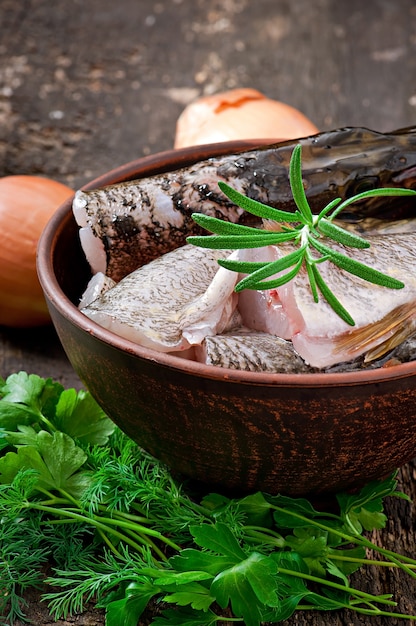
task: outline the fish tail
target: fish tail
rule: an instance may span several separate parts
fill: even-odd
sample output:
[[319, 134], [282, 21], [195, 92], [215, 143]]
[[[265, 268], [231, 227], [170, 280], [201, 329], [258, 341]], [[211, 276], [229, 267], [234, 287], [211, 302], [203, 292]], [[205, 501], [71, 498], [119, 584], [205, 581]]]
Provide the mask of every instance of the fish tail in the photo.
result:
[[416, 329], [416, 313], [414, 302], [410, 302], [397, 307], [379, 321], [342, 335], [336, 342], [335, 352], [347, 352], [353, 356], [355, 352], [365, 353], [364, 359], [366, 363], [373, 361], [381, 357], [415, 333]]

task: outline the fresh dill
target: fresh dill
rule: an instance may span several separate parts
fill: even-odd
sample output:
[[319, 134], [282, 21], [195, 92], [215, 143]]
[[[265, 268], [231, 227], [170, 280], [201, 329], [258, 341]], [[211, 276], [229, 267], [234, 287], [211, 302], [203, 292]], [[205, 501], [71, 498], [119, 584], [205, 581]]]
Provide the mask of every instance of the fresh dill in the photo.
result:
[[219, 265], [245, 275], [236, 285], [235, 292], [245, 289], [260, 290], [275, 289], [293, 280], [303, 267], [307, 273], [313, 299], [318, 302], [320, 293], [339, 317], [352, 326], [356, 325], [353, 318], [324, 279], [319, 269], [320, 264], [328, 261], [349, 273], [359, 277], [368, 282], [393, 289], [402, 289], [405, 283], [364, 264], [328, 245], [331, 240], [346, 247], [365, 249], [370, 247], [370, 243], [362, 237], [348, 231], [332, 221], [347, 207], [354, 202], [377, 196], [403, 196], [416, 195], [416, 191], [402, 188], [381, 188], [361, 193], [343, 201], [339, 198], [334, 199], [316, 215], [311, 212], [302, 181], [301, 145], [297, 144], [293, 150], [290, 163], [289, 175], [292, 194], [297, 209], [293, 212], [277, 209], [245, 196], [222, 181], [218, 183], [221, 190], [231, 201], [245, 210], [274, 226], [269, 228], [258, 228], [229, 222], [196, 212], [192, 216], [196, 223], [214, 235], [210, 236], [189, 236], [186, 241], [203, 248], [237, 250], [292, 244], [290, 251], [274, 261], [258, 262], [229, 259], [218, 260]]
[[[51, 380], [20, 372], [0, 381], [0, 543], [1, 619], [9, 625], [25, 618], [25, 591], [30, 587], [47, 585], [43, 598], [55, 619], [82, 612], [89, 601], [106, 610], [106, 626], [136, 626], [146, 608], [153, 607], [152, 626], [205, 626], [230, 622], [252, 626], [283, 621], [296, 611], [349, 609], [357, 613], [416, 620], [416, 616], [397, 614], [395, 601], [389, 594], [375, 595], [351, 586], [348, 576], [367, 564], [398, 568], [411, 577], [416, 577], [416, 560], [371, 543], [365, 532], [383, 528], [387, 520], [383, 507], [385, 498], [394, 496], [409, 499], [397, 489], [396, 475], [370, 483], [356, 493], [339, 493], [334, 511], [318, 511], [307, 499], [257, 493], [234, 499], [220, 493], [194, 493], [186, 483], [174, 480], [167, 467], [147, 454], [111, 423], [88, 393], [65, 389]], [[53, 566], [52, 574], [44, 581], [43, 570], [46, 560]], [[382, 561], [367, 560], [366, 551], [381, 555]]]

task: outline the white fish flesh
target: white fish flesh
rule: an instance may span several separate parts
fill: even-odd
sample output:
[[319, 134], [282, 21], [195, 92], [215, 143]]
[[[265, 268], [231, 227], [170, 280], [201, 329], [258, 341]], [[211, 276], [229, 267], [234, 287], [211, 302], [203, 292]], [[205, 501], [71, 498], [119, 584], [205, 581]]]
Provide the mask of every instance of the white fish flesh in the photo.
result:
[[185, 352], [195, 344], [201, 343], [205, 336], [220, 333], [226, 328], [233, 319], [237, 302], [237, 295], [234, 290], [238, 274], [218, 267], [217, 259], [228, 255], [227, 251], [207, 251], [191, 245], [186, 245], [159, 258], [131, 273], [110, 289], [82, 309], [82, 312], [95, 322], [121, 336], [149, 348], [164, 352]]
[[[380, 359], [386, 353], [391, 352], [416, 331], [416, 275], [408, 269], [414, 266], [416, 250], [416, 234], [370, 237], [371, 247], [364, 250], [354, 249], [354, 258], [403, 281], [404, 289], [394, 290], [371, 284], [344, 271], [329, 262], [320, 263], [319, 268], [324, 279], [356, 322], [352, 328], [337, 315], [322, 297], [317, 304], [313, 300], [306, 271], [302, 271], [291, 281], [278, 289], [258, 291], [245, 290], [238, 294], [233, 291], [239, 275], [218, 266], [217, 259], [229, 256], [230, 252], [209, 250], [187, 245], [169, 253], [130, 274], [106, 292], [101, 277], [93, 278], [100, 295], [81, 309], [88, 317], [119, 335], [147, 347], [200, 360], [205, 363], [253, 371], [298, 372], [326, 370], [341, 363], [362, 361], [363, 366]], [[233, 252], [232, 257], [253, 261], [272, 261], [291, 250], [289, 245]], [[256, 335], [230, 333], [238, 324]], [[348, 255], [344, 246], [333, 243], [332, 247]], [[92, 300], [91, 286], [82, 301]], [[239, 340], [242, 353], [239, 357], [236, 350]]]
[[109, 289], [115, 286], [116, 282], [101, 272], [97, 272], [90, 280], [83, 294], [79, 303], [78, 308], [82, 309], [95, 300]]
[[[355, 320], [355, 326], [351, 327], [339, 317], [322, 297], [317, 304], [313, 300], [306, 271], [302, 271], [290, 282], [277, 289], [265, 291], [245, 290], [239, 294], [239, 309], [244, 325], [256, 330], [273, 334], [292, 341], [295, 351], [312, 367], [325, 368], [340, 362], [350, 361], [363, 354], [374, 351], [374, 358], [378, 356], [376, 348], [384, 343], [389, 351], [414, 331], [416, 312], [416, 274], [414, 270], [416, 258], [416, 233], [406, 235], [376, 236], [369, 239], [371, 247], [364, 250], [354, 249], [352, 255], [349, 248], [331, 242], [331, 247], [405, 283], [405, 288], [397, 290], [371, 284], [338, 268], [330, 262], [320, 263], [319, 269], [325, 281]], [[273, 261], [292, 249], [285, 245], [280, 247], [272, 246], [260, 249], [239, 251], [240, 259], [255, 261]]]

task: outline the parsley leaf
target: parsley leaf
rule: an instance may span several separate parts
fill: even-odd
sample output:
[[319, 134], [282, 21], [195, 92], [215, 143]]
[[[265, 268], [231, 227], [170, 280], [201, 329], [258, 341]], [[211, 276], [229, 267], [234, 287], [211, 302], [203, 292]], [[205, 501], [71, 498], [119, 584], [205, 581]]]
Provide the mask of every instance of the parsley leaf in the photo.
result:
[[173, 603], [182, 606], [190, 605], [193, 609], [207, 611], [215, 599], [210, 593], [208, 589], [201, 584], [196, 582], [189, 582], [184, 586], [173, 592], [162, 597], [162, 601]]
[[198, 526], [191, 526], [190, 530], [196, 543], [201, 547], [223, 555], [230, 558], [235, 562], [245, 558], [246, 554], [241, 548], [235, 536], [227, 525], [220, 523], [215, 524], [205, 524]]
[[50, 379], [44, 379], [34, 374], [29, 374], [22, 371], [15, 374], [11, 374], [0, 386], [0, 397], [8, 402], [21, 405], [21, 408], [25, 407], [27, 411], [33, 414], [40, 415], [44, 410], [48, 414], [51, 407], [55, 405], [64, 388], [61, 384]]
[[370, 531], [374, 529], [380, 529], [384, 527], [387, 519], [383, 511], [383, 497], [395, 495], [402, 495], [396, 493], [396, 474], [383, 481], [373, 481], [364, 486], [359, 493], [354, 494], [346, 493], [337, 494], [337, 499], [340, 506], [341, 516], [345, 521], [348, 528], [357, 533], [361, 533], [363, 529]]
[[34, 374], [19, 372], [8, 377], [6, 381], [0, 380], [0, 428], [10, 431], [15, 430], [21, 425], [38, 425], [38, 429], [57, 430], [65, 433], [85, 444], [92, 444], [103, 445], [108, 442], [108, 437], [114, 432], [115, 426], [99, 406], [90, 394], [84, 390], [64, 389], [61, 384], [50, 379], [44, 379]]
[[11, 484], [19, 471], [29, 468], [35, 470], [38, 474], [37, 488], [48, 490], [62, 489], [75, 496], [79, 496], [89, 482], [88, 474], [78, 471], [86, 461], [87, 456], [83, 450], [75, 445], [74, 440], [64, 433], [58, 432], [51, 434], [45, 431], [36, 432], [32, 429], [26, 428], [23, 433], [11, 434], [10, 439], [17, 447], [17, 452], [9, 452], [4, 456], [0, 458], [0, 482]]
[[137, 626], [140, 617], [146, 608], [148, 603], [158, 592], [158, 588], [150, 584], [131, 583], [127, 587], [125, 595], [123, 598], [110, 602], [106, 607], [106, 626]]
[[76, 389], [67, 389], [62, 392], [56, 407], [56, 412], [54, 423], [57, 429], [62, 431], [75, 438], [81, 442], [101, 446], [107, 443], [109, 436], [114, 432], [115, 426], [109, 419], [90, 394], [81, 389], [77, 394]]

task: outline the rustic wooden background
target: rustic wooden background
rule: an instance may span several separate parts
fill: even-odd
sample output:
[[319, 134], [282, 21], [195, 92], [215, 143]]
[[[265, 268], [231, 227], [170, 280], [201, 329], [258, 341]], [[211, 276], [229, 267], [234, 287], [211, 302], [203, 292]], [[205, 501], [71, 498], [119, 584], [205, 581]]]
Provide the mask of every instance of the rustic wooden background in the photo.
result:
[[[346, 3], [333, 0], [52, 0], [0, 0], [0, 176], [15, 174], [45, 175], [76, 188], [107, 170], [141, 156], [172, 148], [176, 119], [186, 104], [196, 96], [241, 86], [250, 86], [300, 109], [323, 130], [347, 126], [365, 126], [382, 132], [416, 124], [416, 5], [414, 0], [350, 0]], [[4, 377], [21, 369], [60, 380], [64, 385], [81, 386], [67, 360], [51, 327], [34, 331], [14, 331], [0, 327], [0, 375]], [[390, 548], [414, 554], [416, 536], [414, 506], [397, 499], [388, 503], [389, 524], [385, 530], [374, 537]], [[355, 583], [374, 592], [392, 590], [399, 604], [399, 610], [416, 613], [416, 584], [395, 572], [370, 570], [355, 577]], [[295, 615], [285, 626], [382, 626], [405, 625], [405, 620], [370, 619], [345, 613]], [[400, 487], [414, 499], [415, 495], [415, 463], [409, 463], [400, 471]], [[59, 624], [104, 624], [102, 616], [95, 612]], [[35, 625], [54, 623], [40, 612]]]

